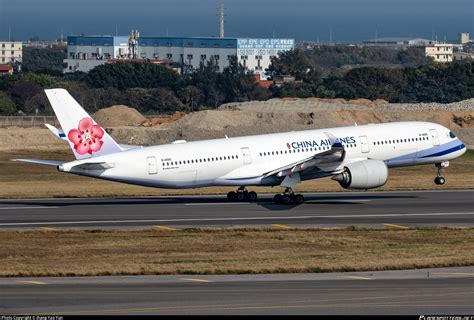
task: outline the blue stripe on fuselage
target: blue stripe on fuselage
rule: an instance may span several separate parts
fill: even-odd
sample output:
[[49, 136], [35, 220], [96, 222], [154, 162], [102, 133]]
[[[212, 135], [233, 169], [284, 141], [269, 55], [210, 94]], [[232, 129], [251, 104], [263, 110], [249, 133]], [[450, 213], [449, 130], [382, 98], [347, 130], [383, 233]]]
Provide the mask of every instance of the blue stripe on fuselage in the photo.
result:
[[461, 145], [458, 145], [449, 149], [432, 154], [421, 157], [419, 158], [423, 158], [434, 157], [446, 155], [448, 154], [462, 149], [466, 147], [465, 146], [464, 144], [459, 144]]
[[445, 155], [462, 149], [466, 146], [458, 138], [448, 143], [422, 150], [415, 152], [410, 153], [400, 156], [393, 158], [387, 160], [391, 161], [395, 161], [410, 160], [418, 158], [426, 158]]

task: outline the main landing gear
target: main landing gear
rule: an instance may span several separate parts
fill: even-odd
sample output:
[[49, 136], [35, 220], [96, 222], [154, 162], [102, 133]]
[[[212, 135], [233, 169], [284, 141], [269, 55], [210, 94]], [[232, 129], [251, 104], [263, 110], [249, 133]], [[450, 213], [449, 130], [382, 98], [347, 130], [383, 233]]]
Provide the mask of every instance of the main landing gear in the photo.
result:
[[445, 183], [445, 179], [442, 175], [441, 177], [441, 169], [446, 167], [449, 166], [449, 162], [444, 162], [442, 163], [438, 163], [436, 164], [437, 170], [437, 175], [434, 180], [435, 184], [438, 185], [444, 185]]
[[303, 195], [299, 194], [294, 194], [292, 188], [286, 188], [285, 192], [282, 194], [276, 194], [273, 199], [274, 203], [281, 204], [301, 204], [305, 201]]
[[236, 192], [232, 191], [227, 194], [227, 199], [230, 201], [236, 201], [240, 202], [245, 201], [255, 202], [256, 201], [258, 196], [256, 192], [252, 191], [247, 191], [245, 187], [241, 186]]

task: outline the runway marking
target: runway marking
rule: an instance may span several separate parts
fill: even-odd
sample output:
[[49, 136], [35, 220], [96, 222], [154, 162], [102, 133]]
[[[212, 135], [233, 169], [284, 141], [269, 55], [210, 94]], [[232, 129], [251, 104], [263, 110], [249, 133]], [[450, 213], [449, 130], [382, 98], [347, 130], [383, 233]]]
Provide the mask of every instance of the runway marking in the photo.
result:
[[167, 230], [174, 231], [178, 229], [175, 228], [165, 226], [157, 225], [156, 225], [152, 227], [154, 228]]
[[58, 229], [49, 227], [40, 227], [40, 230], [45, 231], [51, 232], [52, 231], [58, 231]]
[[30, 207], [0, 207], [0, 210], [13, 210], [30, 209], [52, 209], [61, 208], [58, 206], [34, 206]]
[[229, 202], [217, 203], [213, 202], [211, 203], [186, 203], [183, 205], [188, 206], [208, 206], [221, 205], [219, 206], [226, 205], [248, 205], [252, 203], [248, 202]]
[[379, 199], [350, 199], [346, 200], [330, 199], [326, 199], [324, 200], [309, 200], [305, 202], [308, 203], [319, 203], [336, 202], [345, 203], [362, 202], [370, 202], [374, 200], [381, 200]]
[[454, 272], [438, 272], [434, 271], [433, 273], [432, 271], [432, 274], [436, 274], [453, 275], [463, 275], [474, 276], [474, 273], [470, 273]]
[[343, 278], [347, 278], [361, 280], [374, 280], [374, 278], [359, 276], [340, 276]]
[[291, 229], [291, 227], [285, 225], [279, 224], [271, 224], [272, 226], [285, 229]]
[[190, 278], [180, 278], [180, 280], [189, 281], [196, 282], [209, 283], [214, 282], [214, 281], [202, 279]]
[[340, 219], [349, 218], [355, 218], [394, 217], [428, 216], [442, 216], [465, 215], [474, 215], [474, 212], [461, 212], [457, 213], [421, 213], [403, 214], [405, 213], [397, 214], [371, 214], [349, 215], [330, 215], [294, 216], [272, 216], [250, 217], [213, 218], [200, 218], [178, 219], [154, 219], [132, 220], [104, 220], [66, 221], [34, 222], [4, 223], [0, 223], [0, 227], [15, 226], [55, 225], [67, 225], [90, 224], [113, 224], [136, 223], [151, 223], [174, 222], [192, 222], [215, 221], [244, 221], [267, 220], [292, 220], [311, 219], [342, 218]]
[[34, 281], [19, 281], [19, 282], [31, 284], [41, 285], [45, 285], [47, 284], [46, 282]]
[[384, 226], [388, 227], [392, 227], [402, 229], [411, 229], [411, 227], [401, 225], [395, 224], [384, 224]]

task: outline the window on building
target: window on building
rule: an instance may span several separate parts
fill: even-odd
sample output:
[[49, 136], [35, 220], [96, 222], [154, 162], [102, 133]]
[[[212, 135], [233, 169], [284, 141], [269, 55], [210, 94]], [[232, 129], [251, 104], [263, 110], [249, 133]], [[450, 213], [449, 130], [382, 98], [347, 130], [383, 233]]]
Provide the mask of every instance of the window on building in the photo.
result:
[[192, 60], [193, 59], [193, 55], [192, 54], [188, 54], [187, 57], [188, 60]]
[[217, 62], [220, 58], [220, 55], [213, 55], [213, 60], [214, 58]]
[[167, 56], [167, 59], [172, 59], [173, 55], [169, 53], [165, 56]]
[[235, 56], [231, 55], [228, 55], [227, 57], [227, 61], [228, 59], [229, 61]]
[[207, 58], [207, 56], [205, 55], [201, 55], [200, 58], [202, 60], [206, 60]]
[[248, 58], [248, 56], [241, 56], [241, 60], [247, 60]]

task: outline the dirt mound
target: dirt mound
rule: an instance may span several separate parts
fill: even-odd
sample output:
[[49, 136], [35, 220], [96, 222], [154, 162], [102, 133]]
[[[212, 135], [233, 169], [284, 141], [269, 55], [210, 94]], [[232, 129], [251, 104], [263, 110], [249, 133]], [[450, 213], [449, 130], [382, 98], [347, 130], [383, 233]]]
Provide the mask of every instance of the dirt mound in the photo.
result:
[[111, 107], [99, 110], [93, 116], [96, 122], [105, 127], [126, 126], [136, 126], [146, 120], [146, 118], [134, 108], [131, 108], [124, 105], [116, 105]]
[[164, 124], [170, 123], [175, 121], [185, 116], [187, 114], [186, 113], [178, 111], [172, 115], [167, 117], [151, 118], [147, 119], [139, 124], [142, 127], [149, 127]]

